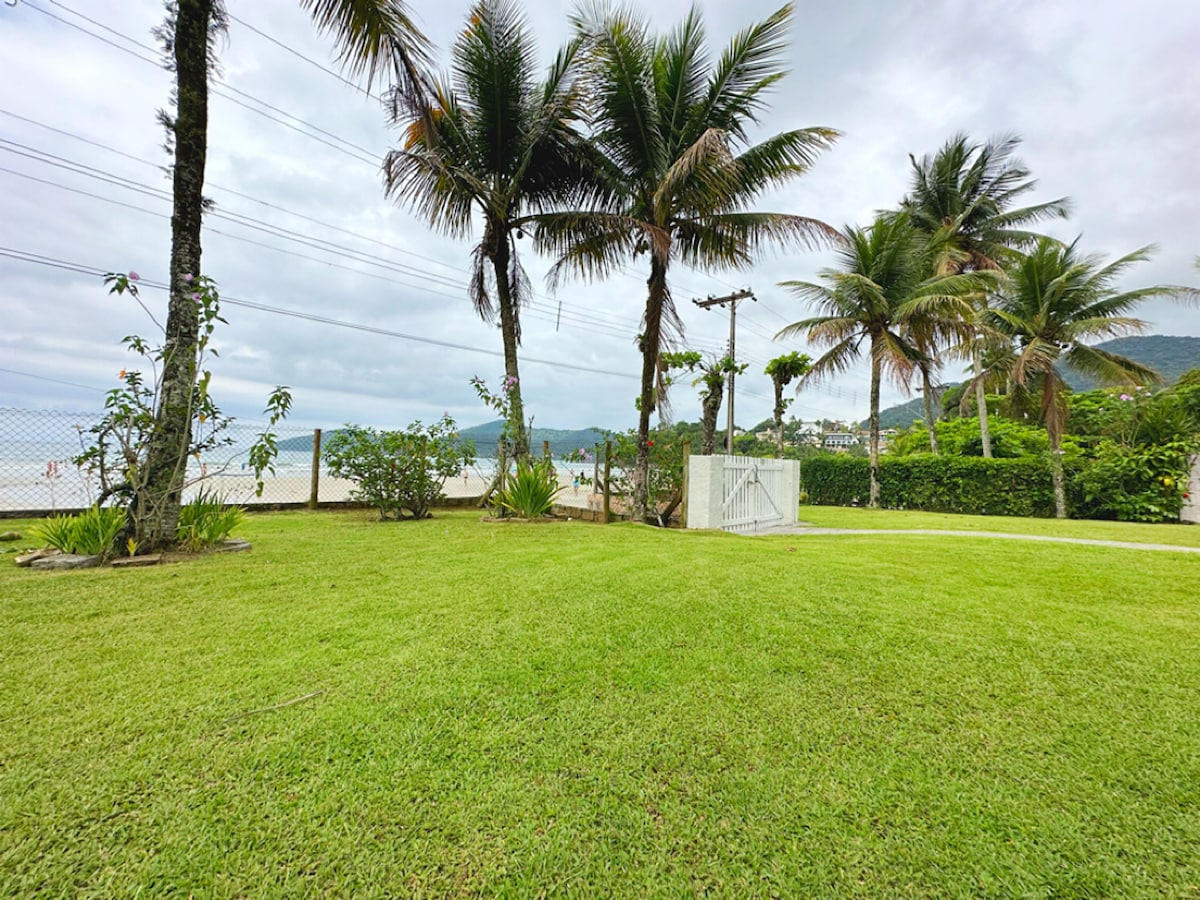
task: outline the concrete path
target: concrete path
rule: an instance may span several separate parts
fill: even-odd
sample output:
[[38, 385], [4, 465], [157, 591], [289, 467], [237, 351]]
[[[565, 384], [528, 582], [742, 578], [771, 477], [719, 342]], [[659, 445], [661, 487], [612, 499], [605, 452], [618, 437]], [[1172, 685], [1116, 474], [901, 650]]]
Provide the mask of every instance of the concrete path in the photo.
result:
[[1018, 540], [1065, 543], [1139, 550], [1170, 551], [1196, 554], [1200, 552], [1200, 547], [1092, 539], [982, 531], [968, 531], [921, 529], [860, 529], [826, 528], [812, 526], [799, 525], [760, 532], [754, 536], [777, 535], [802, 536], [835, 535], [926, 535], [968, 537], [979, 537]]

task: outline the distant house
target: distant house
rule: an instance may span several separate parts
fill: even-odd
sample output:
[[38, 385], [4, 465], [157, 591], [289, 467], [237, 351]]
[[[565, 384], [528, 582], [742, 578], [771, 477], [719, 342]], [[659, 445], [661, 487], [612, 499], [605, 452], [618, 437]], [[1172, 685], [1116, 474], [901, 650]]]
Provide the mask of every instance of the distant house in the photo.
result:
[[823, 435], [822, 441], [822, 445], [825, 449], [837, 451], [849, 449], [849, 447], [859, 445], [859, 438], [850, 432], [830, 432]]

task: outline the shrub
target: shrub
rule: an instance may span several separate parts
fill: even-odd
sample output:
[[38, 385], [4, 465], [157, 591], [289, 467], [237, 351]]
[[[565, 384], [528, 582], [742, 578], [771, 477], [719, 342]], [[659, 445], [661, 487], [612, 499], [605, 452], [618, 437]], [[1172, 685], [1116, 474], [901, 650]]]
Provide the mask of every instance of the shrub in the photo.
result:
[[113, 546], [126, 521], [125, 513], [119, 508], [94, 506], [88, 510], [75, 516], [59, 516], [45, 520], [32, 528], [31, 533], [34, 537], [43, 540], [45, 544], [63, 552], [108, 557], [113, 554]]
[[524, 459], [518, 462], [516, 472], [507, 478], [505, 488], [498, 497], [499, 506], [516, 516], [526, 518], [534, 518], [542, 516], [549, 512], [555, 500], [562, 490], [552, 463], [548, 460]]
[[1097, 450], [1096, 459], [1079, 477], [1087, 516], [1125, 521], [1157, 522], [1178, 520], [1183, 501], [1186, 496], [1191, 457], [1195, 450], [1194, 443], [1187, 441], [1177, 441], [1156, 445], [1128, 447], [1111, 441], [1104, 441]]
[[[880, 460], [881, 503], [883, 507], [957, 513], [1024, 516], [1053, 516], [1054, 506], [1049, 460], [1045, 458], [1004, 459], [940, 456], [897, 457]], [[802, 462], [802, 487], [815, 505], [864, 505], [869, 495], [869, 468], [866, 460], [837, 456], [816, 458]]]
[[177, 533], [177, 541], [188, 550], [195, 551], [221, 544], [244, 519], [244, 510], [235, 505], [227, 505], [224, 498], [214, 491], [201, 490], [196, 498], [181, 508]]
[[377, 431], [357, 425], [348, 425], [330, 438], [323, 453], [331, 475], [356, 482], [350, 497], [378, 508], [381, 519], [426, 518], [430, 506], [442, 498], [445, 481], [474, 462], [474, 448], [471, 443], [458, 441], [454, 420], [445, 415], [441, 420], [426, 427], [416, 420], [404, 431]]

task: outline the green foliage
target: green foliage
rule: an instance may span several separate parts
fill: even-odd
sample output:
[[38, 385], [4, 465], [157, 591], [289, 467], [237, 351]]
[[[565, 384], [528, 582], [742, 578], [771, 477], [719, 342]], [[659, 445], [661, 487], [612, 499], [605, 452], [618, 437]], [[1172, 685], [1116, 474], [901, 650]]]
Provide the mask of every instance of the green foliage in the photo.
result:
[[1191, 459], [1196, 450], [1195, 441], [1175, 441], [1159, 444], [1129, 446], [1106, 440], [1098, 449], [1095, 460], [1083, 471], [1080, 479], [1086, 516], [1136, 522], [1157, 522], [1178, 520], [1183, 501], [1188, 498], [1187, 489]]
[[426, 518], [431, 505], [443, 497], [442, 489], [447, 479], [474, 462], [474, 445], [459, 441], [453, 419], [445, 415], [441, 420], [426, 427], [416, 420], [404, 431], [380, 431], [356, 425], [347, 425], [331, 438], [325, 447], [324, 456], [332, 476], [353, 480], [356, 485], [350, 496], [378, 508], [381, 519]]
[[125, 524], [125, 512], [119, 508], [94, 506], [79, 515], [51, 517], [37, 524], [30, 531], [32, 536], [65, 553], [107, 557], [112, 555], [116, 540]]
[[1094, 444], [1105, 438], [1126, 447], [1141, 446], [1191, 440], [1200, 430], [1200, 406], [1194, 402], [1200, 398], [1200, 390], [1186, 385], [1153, 393], [1145, 387], [1101, 389], [1070, 395], [1069, 429]]
[[525, 458], [518, 460], [515, 473], [506, 477], [504, 490], [498, 496], [498, 502], [502, 508], [516, 516], [524, 518], [537, 518], [549, 513], [555, 500], [563, 489], [559, 484], [557, 474], [551, 461], [547, 459]]
[[218, 545], [228, 538], [230, 534], [244, 519], [244, 510], [236, 505], [230, 505], [214, 490], [201, 490], [195, 499], [181, 507], [177, 537], [180, 545], [193, 552]]
[[[901, 458], [886, 457], [880, 461], [881, 505], [886, 508], [923, 510], [941, 512], [1040, 517], [1054, 515], [1054, 502], [1049, 461], [1045, 458], [1004, 459], [940, 456], [913, 456]], [[802, 485], [813, 505], [864, 505], [869, 495], [869, 463], [865, 460], [838, 455], [818, 457], [804, 462], [801, 469]]]
[[[1044, 429], [1001, 417], [989, 417], [992, 451], [994, 458], [1018, 458], [1043, 455], [1048, 452], [1048, 438]], [[982, 441], [978, 417], [971, 417], [939, 422], [935, 425], [940, 453], [949, 456], [982, 457]], [[888, 443], [889, 453], [894, 457], [931, 453], [928, 431], [923, 424], [914, 426], [893, 436]], [[1073, 443], [1068, 439], [1063, 445], [1072, 455], [1075, 451]]]
[[[696, 449], [694, 427], [684, 424], [680, 426], [662, 426], [651, 431], [647, 442], [649, 455], [648, 486], [648, 509], [651, 513], [660, 506], [671, 502], [681, 493], [683, 478], [682, 451], [684, 441], [692, 441], [693, 453]], [[637, 431], [633, 429], [622, 433], [613, 433], [610, 437], [613, 443], [612, 460], [612, 493], [622, 496], [627, 504], [632, 501], [632, 485], [637, 455]]]
[[[101, 485], [100, 504], [113, 496], [131, 510], [131, 545], [156, 545], [175, 492], [182, 488], [187, 459], [232, 442], [224, 433], [233, 420], [223, 413], [208, 390], [213, 373], [204, 367], [208, 358], [219, 356], [211, 341], [218, 324], [227, 324], [220, 312], [220, 297], [215, 280], [206, 275], [188, 276], [199, 329], [194, 346], [194, 378], [183, 419], [189, 423], [190, 443], [179, 448], [179, 458], [169, 461], [175, 472], [170, 484], [161, 484], [150, 464], [150, 447], [164, 420], [165, 375], [168, 345], [154, 346], [137, 335], [126, 336], [122, 342], [150, 368], [149, 379], [137, 370], [122, 370], [118, 376], [122, 384], [106, 394], [102, 419], [89, 430], [95, 439], [73, 462], [98, 475]], [[264, 470], [273, 473], [278, 448], [272, 428], [287, 415], [291, 405], [291, 394], [286, 386], [278, 386], [271, 392], [266, 410], [270, 423], [249, 450], [249, 462], [255, 474], [257, 493], [262, 496]], [[110, 273], [104, 279], [110, 294], [128, 294], [140, 303], [137, 274]]]

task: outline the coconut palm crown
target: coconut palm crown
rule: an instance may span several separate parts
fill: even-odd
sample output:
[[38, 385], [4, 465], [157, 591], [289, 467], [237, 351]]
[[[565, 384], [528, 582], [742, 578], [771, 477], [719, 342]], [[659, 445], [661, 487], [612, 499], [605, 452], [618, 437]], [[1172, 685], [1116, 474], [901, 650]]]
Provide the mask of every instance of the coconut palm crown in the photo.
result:
[[673, 262], [715, 271], [748, 267], [764, 244], [807, 246], [836, 239], [836, 232], [820, 221], [800, 216], [751, 211], [752, 202], [764, 190], [785, 184], [808, 171], [817, 155], [834, 141], [838, 132], [822, 127], [790, 130], [751, 144], [749, 132], [766, 110], [767, 94], [784, 77], [785, 36], [793, 10], [788, 5], [739, 33], [715, 61], [708, 56], [702, 16], [695, 7], [670, 34], [656, 37], [633, 11], [589, 8], [575, 15], [575, 23], [586, 44], [584, 82], [592, 140], [601, 157], [597, 162], [599, 208], [585, 208], [542, 218], [536, 234], [539, 247], [557, 257], [551, 283], [565, 273], [591, 278], [605, 277], [631, 258], [648, 257], [647, 297], [637, 344], [642, 354], [637, 461], [634, 474], [633, 513], [639, 520], [647, 513], [648, 429], [662, 389], [660, 352], [682, 334], [667, 275]]
[[[996, 269], [1017, 249], [1032, 244], [1039, 236], [1029, 228], [1046, 219], [1067, 216], [1071, 207], [1066, 197], [1027, 206], [1018, 206], [1037, 183], [1026, 166], [1014, 156], [1021, 139], [1014, 135], [999, 135], [979, 145], [960, 132], [933, 154], [917, 159], [911, 156], [912, 176], [910, 191], [903, 199], [900, 208], [910, 215], [913, 226], [930, 237], [940, 271], [951, 272]], [[971, 385], [978, 409], [984, 456], [991, 457], [982, 358], [987, 352], [984, 330], [977, 328], [965, 345], [951, 350], [957, 355], [971, 356], [975, 370]], [[928, 420], [932, 413], [930, 369], [922, 367]], [[986, 297], [980, 296], [974, 310], [978, 314], [986, 305]], [[932, 421], [927, 421], [932, 443], [937, 441]], [[926, 349], [937, 351], [936, 343]]]
[[469, 294], [478, 314], [488, 322], [498, 317], [504, 346], [506, 385], [511, 411], [508, 429], [518, 459], [529, 454], [516, 352], [521, 340], [520, 307], [530, 299], [531, 286], [519, 258], [516, 241], [532, 215], [568, 205], [586, 196], [583, 174], [588, 151], [573, 126], [578, 116], [579, 99], [574, 72], [579, 40], [561, 50], [543, 80], [538, 78], [536, 47], [530, 27], [513, 0], [482, 0], [471, 9], [466, 27], [453, 46], [451, 75], [435, 82], [430, 113], [411, 111], [402, 100], [392, 105], [392, 121], [406, 126], [404, 146], [389, 153], [385, 161], [386, 193], [407, 202], [436, 229], [456, 237], [469, 235], [477, 217], [482, 220], [481, 238], [474, 248]]
[[780, 284], [823, 314], [788, 325], [775, 336], [780, 339], [802, 335], [814, 344], [830, 347], [801, 379], [800, 385], [846, 371], [866, 350], [870, 365], [870, 412], [869, 416], [870, 507], [879, 507], [879, 411], [881, 379], [886, 374], [901, 385], [909, 383], [915, 368], [928, 360], [920, 337], [961, 335], [965, 312], [972, 296], [995, 285], [997, 275], [990, 272], [947, 274], [934, 271], [935, 248], [924, 234], [914, 229], [907, 213], [888, 213], [879, 216], [866, 230], [848, 226], [844, 231], [844, 245], [838, 252], [840, 266], [820, 272], [821, 283], [789, 281]]
[[1011, 366], [1010, 380], [1021, 389], [1039, 387], [1042, 400], [1041, 413], [1049, 436], [1057, 517], [1067, 516], [1061, 448], [1067, 413], [1064, 365], [1103, 383], [1137, 385], [1157, 382], [1161, 378], [1154, 370], [1124, 357], [1084, 343], [1144, 331], [1147, 323], [1128, 314], [1148, 298], [1182, 296], [1186, 290], [1176, 286], [1162, 285], [1121, 291], [1116, 284], [1131, 266], [1148, 259], [1154, 247], [1144, 247], [1105, 265], [1099, 256], [1085, 256], [1078, 253], [1077, 240], [1069, 244], [1042, 237], [1027, 255], [1009, 267], [1008, 277], [996, 297], [996, 302], [986, 315], [997, 330], [1015, 340], [1018, 352]]

